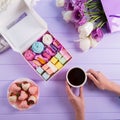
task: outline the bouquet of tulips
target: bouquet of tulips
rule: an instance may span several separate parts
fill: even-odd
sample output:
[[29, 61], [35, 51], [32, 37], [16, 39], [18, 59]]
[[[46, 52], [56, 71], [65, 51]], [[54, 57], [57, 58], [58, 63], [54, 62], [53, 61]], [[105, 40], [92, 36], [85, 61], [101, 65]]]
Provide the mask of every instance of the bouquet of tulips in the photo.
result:
[[101, 4], [100, 0], [56, 0], [56, 6], [59, 7], [63, 7], [64, 10], [62, 12], [63, 18], [67, 23], [69, 22], [73, 23], [78, 32], [79, 36], [79, 39], [74, 41], [79, 42], [79, 46], [82, 51], [86, 51], [97, 46], [99, 42], [103, 37], [103, 26], [106, 24], [107, 20]]

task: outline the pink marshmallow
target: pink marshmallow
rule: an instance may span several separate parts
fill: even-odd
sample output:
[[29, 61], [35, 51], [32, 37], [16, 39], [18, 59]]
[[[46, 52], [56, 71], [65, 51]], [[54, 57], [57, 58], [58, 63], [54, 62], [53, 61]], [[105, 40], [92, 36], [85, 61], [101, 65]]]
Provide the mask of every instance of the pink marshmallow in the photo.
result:
[[68, 53], [67, 52], [63, 47], [63, 50], [62, 48], [60, 52], [62, 56], [63, 56]]
[[28, 105], [26, 100], [25, 100], [23, 101], [19, 104], [19, 108], [23, 109], [24, 108], [28, 108], [30, 106]]
[[64, 58], [67, 60], [71, 59], [71, 57], [68, 53], [64, 55]]
[[29, 88], [29, 90], [30, 94], [35, 95], [37, 93], [38, 89], [36, 86], [33, 86]]
[[24, 100], [29, 97], [28, 96], [28, 95], [25, 91], [21, 91], [20, 96], [19, 95], [18, 100]]
[[13, 84], [12, 84], [9, 90], [11, 92], [15, 93], [21, 90], [20, 86], [19, 88], [15, 83]]

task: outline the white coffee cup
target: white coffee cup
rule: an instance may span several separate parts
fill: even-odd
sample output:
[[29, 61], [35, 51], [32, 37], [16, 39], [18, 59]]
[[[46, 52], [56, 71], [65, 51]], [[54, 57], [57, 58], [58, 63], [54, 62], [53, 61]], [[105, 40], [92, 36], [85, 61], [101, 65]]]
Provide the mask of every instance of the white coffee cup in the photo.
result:
[[77, 88], [81, 87], [86, 83], [87, 79], [87, 74], [86, 73], [82, 68], [78, 67], [75, 67], [71, 68], [67, 71], [66, 78], [68, 84], [72, 87]]

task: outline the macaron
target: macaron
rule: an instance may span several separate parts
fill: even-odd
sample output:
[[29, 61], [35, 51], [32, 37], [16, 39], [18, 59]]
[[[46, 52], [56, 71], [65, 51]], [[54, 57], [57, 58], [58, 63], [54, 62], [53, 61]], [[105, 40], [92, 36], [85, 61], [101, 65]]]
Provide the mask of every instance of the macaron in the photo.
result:
[[54, 56], [55, 55], [55, 51], [54, 53], [51, 48], [46, 48], [46, 50], [45, 50], [49, 55]]
[[41, 66], [41, 63], [37, 60], [32, 60], [34, 61], [30, 61], [30, 63], [36, 70], [37, 67]]
[[32, 51], [36, 53], [40, 53], [44, 50], [44, 46], [42, 42], [34, 42], [32, 46]]
[[42, 55], [37, 55], [36, 54], [35, 59], [39, 61], [41, 65], [42, 63], [42, 65], [45, 64], [48, 60], [48, 59], [43, 57]]
[[54, 40], [53, 43], [54, 47], [55, 46], [60, 50], [61, 50], [63, 46], [56, 40]]
[[26, 60], [31, 61], [34, 59], [35, 55], [35, 52], [34, 54], [31, 50], [27, 50], [26, 52], [25, 50], [24, 56]]
[[53, 39], [51, 35], [49, 34], [45, 34], [42, 39], [42, 41], [45, 45], [49, 46], [53, 41]]
[[42, 56], [49, 60], [51, 57], [50, 53], [49, 55], [45, 50], [42, 54]]

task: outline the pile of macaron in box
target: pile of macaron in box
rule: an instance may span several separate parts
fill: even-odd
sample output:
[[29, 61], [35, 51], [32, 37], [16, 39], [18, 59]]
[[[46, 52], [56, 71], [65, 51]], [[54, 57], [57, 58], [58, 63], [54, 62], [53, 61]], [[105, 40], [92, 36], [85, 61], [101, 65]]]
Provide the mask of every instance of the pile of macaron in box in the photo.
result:
[[71, 58], [71, 56], [61, 44], [48, 32], [47, 32], [35, 42], [32, 44], [30, 48], [23, 53], [24, 58], [28, 61], [37, 72], [44, 80], [48, 80], [50, 78], [66, 64]]

